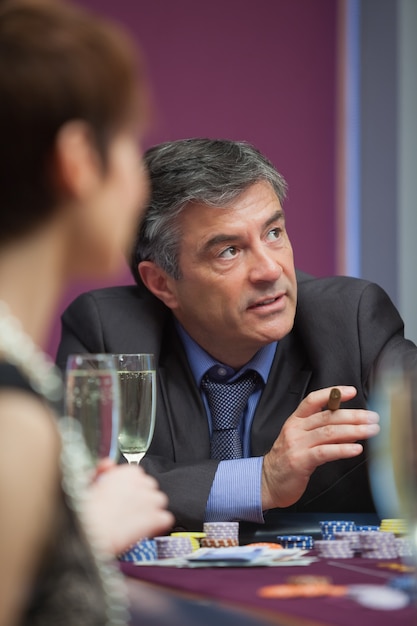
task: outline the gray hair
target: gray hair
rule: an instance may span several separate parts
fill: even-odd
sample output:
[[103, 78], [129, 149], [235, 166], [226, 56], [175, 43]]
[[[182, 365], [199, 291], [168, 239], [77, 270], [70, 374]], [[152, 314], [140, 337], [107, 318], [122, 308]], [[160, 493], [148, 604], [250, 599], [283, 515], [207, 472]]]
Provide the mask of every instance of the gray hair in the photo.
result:
[[190, 203], [216, 207], [226, 208], [249, 187], [258, 182], [263, 181], [270, 183], [281, 203], [285, 198], [287, 186], [283, 177], [277, 172], [272, 163], [250, 144], [228, 140], [201, 139], [197, 138], [164, 143], [151, 148], [144, 154], [144, 160], [149, 172], [151, 184], [151, 199], [137, 235], [131, 260], [131, 269], [136, 281], [140, 283], [137, 265], [142, 260], [151, 260], [159, 266], [169, 275], [178, 280], [182, 277], [179, 262], [181, 235], [178, 219], [181, 213]]

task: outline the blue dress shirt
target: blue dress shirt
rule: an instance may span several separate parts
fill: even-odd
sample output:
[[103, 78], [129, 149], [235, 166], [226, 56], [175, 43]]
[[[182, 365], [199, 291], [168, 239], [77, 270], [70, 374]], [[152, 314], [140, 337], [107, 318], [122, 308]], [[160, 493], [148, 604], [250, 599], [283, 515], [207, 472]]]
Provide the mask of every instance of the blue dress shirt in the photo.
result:
[[[260, 523], [264, 522], [261, 497], [261, 488], [263, 457], [251, 457], [250, 442], [251, 427], [255, 411], [263, 389], [258, 387], [250, 396], [240, 423], [240, 432], [244, 458], [220, 461], [207, 502], [205, 521], [220, 521], [243, 520]], [[248, 369], [257, 371], [265, 385], [271, 368], [277, 346], [277, 342], [264, 346], [256, 354], [245, 366], [238, 371], [215, 360], [192, 339], [181, 325], [177, 322], [176, 327], [183, 344], [190, 366], [203, 400], [206, 409], [210, 434], [212, 430], [212, 420], [206, 396], [200, 387], [201, 381], [206, 372], [210, 369], [210, 376], [221, 382], [230, 382], [236, 379]]]

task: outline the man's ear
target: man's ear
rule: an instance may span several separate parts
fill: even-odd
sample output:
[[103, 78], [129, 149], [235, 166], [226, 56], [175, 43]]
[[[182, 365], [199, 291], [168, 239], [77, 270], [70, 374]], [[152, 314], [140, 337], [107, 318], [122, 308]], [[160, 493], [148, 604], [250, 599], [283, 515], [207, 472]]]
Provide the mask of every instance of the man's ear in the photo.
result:
[[176, 281], [171, 277], [161, 268], [152, 261], [141, 261], [138, 266], [138, 271], [142, 281], [149, 291], [163, 302], [168, 308], [173, 309], [177, 308], [177, 301], [174, 286]]
[[82, 201], [86, 198], [97, 188], [97, 184], [102, 174], [102, 163], [95, 144], [91, 129], [86, 122], [79, 121], [72, 121], [63, 125], [58, 132], [55, 142], [53, 169], [53, 177], [59, 194]]

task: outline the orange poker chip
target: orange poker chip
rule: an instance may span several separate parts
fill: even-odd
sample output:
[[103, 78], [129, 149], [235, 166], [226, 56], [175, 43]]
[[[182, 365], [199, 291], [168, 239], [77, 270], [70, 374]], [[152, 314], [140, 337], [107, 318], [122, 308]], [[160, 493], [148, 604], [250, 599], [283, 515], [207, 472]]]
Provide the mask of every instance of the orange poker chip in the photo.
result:
[[263, 587], [258, 590], [258, 595], [264, 598], [277, 599], [295, 598], [300, 597], [309, 598], [327, 596], [336, 597], [346, 595], [347, 591], [347, 587], [342, 585], [320, 584], [281, 584]]
[[328, 585], [332, 584], [331, 578], [326, 576], [304, 575], [299, 575], [295, 576], [292, 576], [287, 579], [287, 583], [290, 584], [302, 585], [311, 584], [309, 585], [322, 584]]
[[257, 542], [255, 543], [247, 544], [247, 547], [254, 547], [252, 548], [261, 547], [267, 547], [267, 548], [280, 550], [284, 547], [280, 544], [269, 542]]

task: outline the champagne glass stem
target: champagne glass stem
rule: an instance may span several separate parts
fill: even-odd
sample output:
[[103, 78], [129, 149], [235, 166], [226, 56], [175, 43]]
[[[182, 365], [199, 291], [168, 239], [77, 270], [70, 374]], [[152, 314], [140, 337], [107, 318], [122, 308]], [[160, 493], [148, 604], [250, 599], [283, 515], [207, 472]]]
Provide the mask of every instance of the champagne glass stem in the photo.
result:
[[130, 464], [134, 464], [139, 465], [141, 461], [145, 454], [145, 452], [141, 452], [137, 453], [122, 453], [124, 457], [128, 462]]

